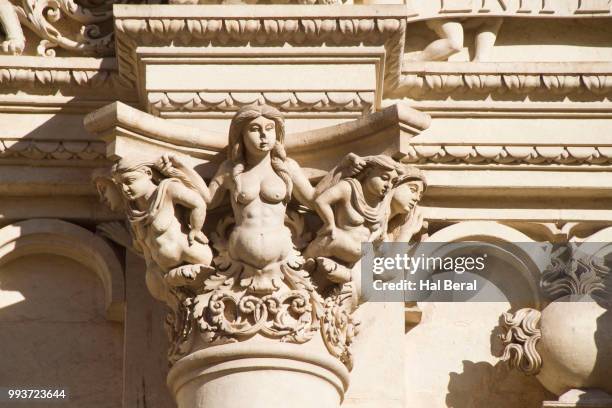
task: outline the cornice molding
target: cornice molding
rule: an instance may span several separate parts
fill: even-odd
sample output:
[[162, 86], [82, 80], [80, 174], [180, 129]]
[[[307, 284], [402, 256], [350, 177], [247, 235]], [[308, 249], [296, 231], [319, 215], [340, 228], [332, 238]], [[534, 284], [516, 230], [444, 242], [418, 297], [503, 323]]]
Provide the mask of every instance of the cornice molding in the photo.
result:
[[[4, 1], [5, 13], [1, 23], [11, 39], [4, 42], [1, 52], [19, 54], [32, 51], [41, 56], [56, 56], [56, 48], [75, 55], [111, 56], [115, 48], [115, 35], [109, 24], [115, 13], [111, 6], [122, 7], [117, 0], [84, 1], [64, 0], [60, 1], [48, 0], [15, 0], [11, 3]], [[402, 8], [408, 24], [425, 20], [445, 18], [480, 18], [503, 17], [538, 18], [577, 18], [610, 17], [612, 13], [612, 4], [606, 1], [578, 0], [546, 0], [535, 2], [520, 0], [457, 0], [451, 1], [407, 0], [405, 4], [397, 7]], [[201, 13], [210, 14], [215, 17], [226, 17], [234, 12], [236, 5], [195, 4], [197, 0], [187, 1], [173, 0], [171, 5], [154, 5], [155, 9], [175, 18], [190, 19], [199, 8]], [[316, 19], [338, 15], [328, 10], [340, 10], [341, 14], [356, 15], [367, 9], [360, 5], [310, 5], [301, 5], [309, 8], [309, 16]], [[240, 8], [258, 7], [257, 13], [266, 18], [279, 19], [286, 17], [302, 17], [302, 11], [287, 10], [279, 11], [269, 9], [265, 10], [268, 5], [239, 4]], [[27, 47], [22, 26], [31, 30], [37, 43]], [[141, 4], [131, 4], [139, 6], [146, 11], [133, 11], [133, 16], [146, 17], [151, 5]], [[272, 0], [271, 3], [282, 3], [282, 8], [286, 9], [287, 0]], [[174, 31], [177, 25], [174, 21], [167, 30]], [[131, 0], [131, 3], [148, 3], [142, 0]], [[220, 2], [222, 0], [210, 0], [205, 3]], [[292, 8], [299, 9], [299, 5], [291, 4]], [[312, 3], [327, 2], [311, 0]], [[193, 3], [182, 5], [177, 3]], [[297, 3], [292, 0], [288, 3]]]
[[56, 58], [0, 56], [0, 85], [5, 93], [14, 89], [18, 89], [25, 92], [38, 93], [42, 90], [48, 95], [74, 95], [90, 93], [95, 90], [95, 95], [89, 95], [90, 98], [113, 100], [119, 99], [128, 100], [134, 100], [134, 90], [121, 81], [118, 75], [116, 60], [112, 58]]
[[14, 164], [16, 160], [52, 161], [64, 164], [77, 165], [75, 162], [91, 162], [90, 165], [95, 166], [105, 162], [105, 153], [106, 147], [104, 143], [93, 141], [57, 141], [25, 139], [0, 139], [0, 157], [6, 165], [9, 161]]
[[152, 92], [148, 94], [148, 104], [152, 114], [163, 117], [165, 112], [170, 112], [175, 115], [185, 112], [191, 118], [213, 113], [218, 116], [219, 112], [233, 113], [243, 106], [251, 104], [267, 104], [275, 107], [285, 112], [353, 112], [357, 114], [370, 111], [374, 101], [374, 92], [295, 92], [259, 92], [255, 93], [237, 92]]
[[403, 64], [400, 84], [393, 96], [422, 99], [451, 94], [469, 94], [479, 100], [493, 94], [498, 95], [527, 96], [546, 93], [557, 95], [581, 94], [601, 99], [612, 94], [612, 62], [536, 63], [528, 62], [522, 63], [424, 62]]
[[[398, 104], [349, 122], [318, 129], [295, 133], [291, 133], [286, 136], [286, 150], [299, 164], [303, 166], [311, 177], [319, 177], [334, 166], [332, 159], [348, 151], [356, 151], [360, 154], [388, 154], [399, 159], [405, 154], [403, 150], [410, 138], [417, 135], [430, 125], [430, 117], [403, 104]], [[196, 165], [213, 163], [227, 146], [227, 135], [183, 125], [148, 114], [118, 102], [95, 111], [86, 116], [84, 122], [85, 128], [99, 139], [108, 143], [107, 157], [111, 158], [122, 157], [131, 152], [138, 151], [141, 156], [146, 154], [156, 156], [169, 149]], [[204, 176], [211, 177], [212, 166], [201, 168]]]
[[407, 155], [401, 160], [408, 163], [423, 164], [468, 164], [491, 165], [501, 164], [506, 165], [527, 164], [540, 165], [545, 164], [574, 165], [609, 165], [612, 161], [612, 146], [575, 146], [531, 145], [464, 145], [460, 144], [446, 145], [412, 144], [406, 148]]
[[117, 53], [121, 75], [128, 81], [136, 82], [138, 77], [136, 46], [172, 46], [195, 47], [218, 46], [244, 46], [259, 47], [280, 46], [309, 47], [326, 45], [333, 46], [362, 46], [384, 45], [386, 51], [385, 72], [385, 84], [387, 89], [393, 89], [398, 84], [405, 38], [406, 20], [409, 11], [405, 6], [385, 5], [353, 7], [339, 6], [269, 6], [253, 5], [229, 6], [155, 6], [155, 17], [151, 16], [150, 8], [128, 5], [116, 5], [114, 11], [117, 40]]

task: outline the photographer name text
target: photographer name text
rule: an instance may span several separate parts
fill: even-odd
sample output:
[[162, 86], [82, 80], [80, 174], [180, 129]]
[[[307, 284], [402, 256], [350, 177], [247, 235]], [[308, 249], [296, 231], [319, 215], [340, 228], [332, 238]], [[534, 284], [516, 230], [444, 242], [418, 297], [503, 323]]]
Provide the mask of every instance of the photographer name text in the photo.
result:
[[375, 280], [372, 282], [374, 290], [381, 291], [465, 291], [469, 292], [478, 290], [477, 284], [477, 280], [465, 282], [456, 282], [451, 279], [425, 280], [412, 281], [404, 279], [396, 282], [385, 282], [381, 280]]

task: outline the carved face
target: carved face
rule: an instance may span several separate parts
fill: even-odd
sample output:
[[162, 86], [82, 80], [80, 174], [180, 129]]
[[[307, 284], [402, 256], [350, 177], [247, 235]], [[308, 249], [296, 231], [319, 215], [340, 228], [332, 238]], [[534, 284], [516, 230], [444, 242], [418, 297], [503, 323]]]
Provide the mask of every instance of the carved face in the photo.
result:
[[421, 199], [424, 188], [423, 181], [411, 181], [405, 184], [403, 188], [409, 190], [409, 194], [406, 201], [405, 206], [412, 210]]
[[364, 182], [364, 190], [370, 194], [381, 199], [390, 191], [397, 181], [398, 177], [397, 171], [393, 170], [388, 170], [376, 166], [371, 168], [370, 168], [367, 176]]
[[102, 202], [109, 207], [111, 211], [117, 211], [121, 210], [122, 204], [122, 199], [119, 191], [110, 178], [105, 179], [101, 178], [96, 180], [96, 186], [100, 196], [101, 202]]
[[259, 117], [248, 122], [243, 129], [242, 134], [244, 145], [247, 152], [254, 154], [271, 151], [274, 147], [276, 143], [276, 131], [275, 122], [262, 116]]
[[156, 185], [152, 181], [152, 175], [151, 170], [147, 168], [144, 168], [140, 170], [128, 172], [121, 174], [119, 180], [121, 191], [128, 200], [133, 201], [151, 194], [156, 189]]
[[419, 202], [422, 197], [422, 196], [424, 189], [424, 185], [422, 181], [411, 181], [413, 182], [408, 182], [407, 185], [410, 190], [411, 194], [410, 207], [412, 209]]

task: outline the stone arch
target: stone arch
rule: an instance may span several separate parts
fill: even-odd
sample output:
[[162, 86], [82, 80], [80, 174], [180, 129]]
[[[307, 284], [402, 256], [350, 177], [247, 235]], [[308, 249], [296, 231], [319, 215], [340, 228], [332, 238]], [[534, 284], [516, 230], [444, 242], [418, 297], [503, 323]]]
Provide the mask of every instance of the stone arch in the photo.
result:
[[32, 219], [11, 224], [0, 229], [0, 266], [20, 257], [35, 254], [54, 254], [67, 257], [95, 271], [102, 282], [105, 294], [105, 307], [107, 319], [115, 321], [123, 321], [125, 300], [125, 284], [122, 264], [113, 249], [102, 239], [83, 227], [57, 219]]
[[542, 272], [550, 262], [549, 252], [551, 247], [545, 243], [539, 243], [521, 232], [509, 226], [492, 221], [465, 221], [443, 228], [430, 236], [423, 242], [434, 244], [427, 252], [439, 254], [444, 253], [446, 244], [476, 241], [483, 242], [494, 246], [499, 245], [499, 250], [495, 251], [495, 255], [511, 265], [518, 271], [528, 284], [531, 307], [540, 307], [542, 301], [539, 289], [539, 280]]

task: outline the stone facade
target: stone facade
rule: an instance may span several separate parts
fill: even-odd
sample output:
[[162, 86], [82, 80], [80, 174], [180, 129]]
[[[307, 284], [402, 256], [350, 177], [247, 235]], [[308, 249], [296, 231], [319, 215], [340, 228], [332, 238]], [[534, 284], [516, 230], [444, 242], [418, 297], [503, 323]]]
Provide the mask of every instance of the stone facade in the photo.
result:
[[[224, 1], [0, 0], [0, 346], [0, 388], [66, 389], [65, 407], [234, 408], [238, 407], [359, 408], [612, 407], [612, 321], [609, 265], [579, 254], [587, 247], [608, 258], [612, 235], [612, 0], [468, 0], [342, 1]], [[502, 288], [498, 302], [369, 302], [361, 281], [362, 242], [456, 243], [478, 241], [492, 245], [489, 281], [525, 283], [521, 300]], [[546, 262], [517, 243], [535, 244], [570, 245]]]

